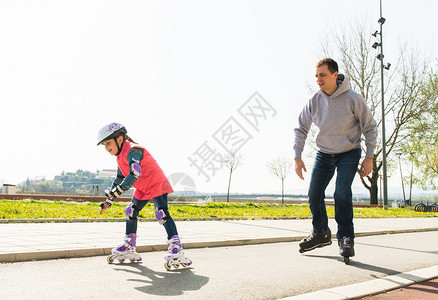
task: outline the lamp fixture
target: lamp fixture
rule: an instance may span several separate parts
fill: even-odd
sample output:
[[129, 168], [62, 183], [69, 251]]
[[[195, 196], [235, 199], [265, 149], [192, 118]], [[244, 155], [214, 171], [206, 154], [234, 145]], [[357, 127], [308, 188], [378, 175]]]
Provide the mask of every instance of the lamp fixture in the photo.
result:
[[372, 46], [372, 48], [377, 49], [377, 46], [378, 48], [381, 44], [377, 42], [375, 42]]
[[378, 20], [378, 22], [381, 26], [382, 25], [385, 23], [386, 19], [382, 17]]

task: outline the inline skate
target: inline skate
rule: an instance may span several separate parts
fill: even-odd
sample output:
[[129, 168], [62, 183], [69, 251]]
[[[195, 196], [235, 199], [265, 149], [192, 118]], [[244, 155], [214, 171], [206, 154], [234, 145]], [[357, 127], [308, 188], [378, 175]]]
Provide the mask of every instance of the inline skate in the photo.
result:
[[345, 265], [346, 264], [350, 264], [350, 257], [352, 257], [355, 255], [354, 246], [354, 239], [347, 237], [344, 236], [341, 240], [338, 240], [339, 250], [340, 255], [343, 257]]
[[176, 269], [178, 269], [180, 265], [183, 267], [187, 267], [192, 264], [192, 261], [187, 257], [184, 254], [183, 248], [180, 239], [177, 235], [175, 235], [169, 240], [168, 241], [168, 246], [169, 244], [168, 250], [164, 258], [166, 260], [164, 264], [166, 270], [171, 270], [172, 266]]
[[299, 252], [301, 253], [313, 250], [313, 249], [322, 247], [327, 246], [332, 244], [331, 237], [331, 233], [330, 229], [323, 234], [317, 234], [312, 230], [311, 234], [300, 241], [299, 246], [300, 247]]
[[130, 234], [124, 237], [124, 243], [115, 248], [112, 249], [112, 254], [110, 254], [107, 258], [107, 262], [111, 264], [112, 263], [116, 260], [117, 260], [121, 263], [122, 263], [127, 259], [131, 261], [129, 262], [140, 262], [142, 261], [142, 257], [136, 251], [136, 243], [137, 235], [133, 233]]

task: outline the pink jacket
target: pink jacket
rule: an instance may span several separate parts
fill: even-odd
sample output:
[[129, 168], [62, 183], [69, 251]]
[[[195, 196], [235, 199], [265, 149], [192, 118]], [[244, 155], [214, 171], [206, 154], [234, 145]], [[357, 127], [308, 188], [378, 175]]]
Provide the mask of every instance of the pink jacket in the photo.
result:
[[150, 153], [145, 148], [125, 140], [121, 153], [117, 157], [117, 163], [120, 170], [125, 178], [130, 172], [130, 166], [127, 158], [129, 151], [133, 148], [139, 148], [143, 150], [143, 159], [139, 162], [142, 170], [141, 176], [137, 179], [133, 185], [136, 190], [135, 191], [133, 196], [139, 200], [151, 200], [166, 193], [172, 193], [173, 190], [164, 173]]

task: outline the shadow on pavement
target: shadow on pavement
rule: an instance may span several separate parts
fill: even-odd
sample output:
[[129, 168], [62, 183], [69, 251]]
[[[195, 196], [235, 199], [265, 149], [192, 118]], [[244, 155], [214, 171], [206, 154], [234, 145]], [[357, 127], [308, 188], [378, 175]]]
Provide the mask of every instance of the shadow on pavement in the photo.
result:
[[171, 271], [159, 272], [152, 270], [140, 264], [129, 264], [124, 265], [120, 264], [120, 268], [114, 269], [117, 271], [122, 271], [134, 274], [146, 279], [127, 279], [130, 281], [144, 284], [144, 286], [136, 287], [137, 290], [147, 294], [165, 296], [174, 296], [183, 295], [185, 291], [199, 290], [210, 281], [208, 277], [197, 275], [193, 273], [191, 268], [172, 269]]
[[[388, 275], [393, 275], [401, 273], [401, 271], [377, 266], [363, 263], [359, 261], [354, 260], [354, 257], [352, 257], [349, 266], [358, 268], [370, 271], [377, 272]], [[332, 256], [312, 255], [306, 254], [306, 256], [316, 258], [327, 259], [331, 259], [339, 261], [341, 263], [343, 263], [343, 257], [339, 256]], [[417, 280], [422, 279], [422, 278], [411, 275], [407, 275], [406, 279]], [[374, 277], [377, 278], [380, 278], [372, 274], [370, 275]]]
[[371, 244], [359, 242], [358, 242], [354, 244], [360, 245], [358, 244], [362, 245], [374, 247], [384, 248], [391, 249], [407, 251], [409, 251], [417, 253], [419, 252], [429, 254], [437, 254], [438, 256], [438, 251], [424, 251], [417, 249], [412, 249], [396, 247], [379, 245], [377, 244]]

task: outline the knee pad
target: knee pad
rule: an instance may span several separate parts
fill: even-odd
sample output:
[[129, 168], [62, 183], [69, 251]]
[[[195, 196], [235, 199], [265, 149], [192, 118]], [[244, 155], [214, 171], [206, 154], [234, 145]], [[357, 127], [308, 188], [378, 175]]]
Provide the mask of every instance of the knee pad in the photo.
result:
[[134, 217], [134, 215], [135, 211], [139, 212], [140, 211], [138, 207], [131, 202], [128, 206], [125, 207], [124, 212], [127, 218], [127, 219], [132, 220], [136, 220], [137, 218], [137, 216]]
[[170, 217], [170, 215], [167, 209], [165, 209], [160, 207], [155, 210], [155, 214], [156, 220], [157, 220], [159, 224], [163, 225]]

